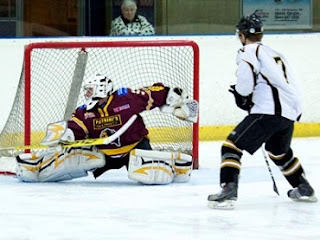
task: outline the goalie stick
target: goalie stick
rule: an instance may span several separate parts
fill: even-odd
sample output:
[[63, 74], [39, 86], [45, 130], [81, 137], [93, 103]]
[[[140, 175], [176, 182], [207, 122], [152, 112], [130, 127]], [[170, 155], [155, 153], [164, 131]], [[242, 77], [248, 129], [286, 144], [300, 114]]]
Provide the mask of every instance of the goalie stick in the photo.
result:
[[[134, 122], [138, 116], [135, 114], [130, 117], [130, 118], [119, 130], [110, 136], [109, 137], [101, 138], [87, 139], [77, 140], [66, 144], [62, 144], [61, 146], [62, 148], [79, 147], [87, 146], [100, 145], [106, 145], [112, 142], [122, 135]], [[16, 147], [8, 147], [0, 148], [0, 150], [9, 150], [7, 151], [13, 150], [11, 151], [24, 150], [41, 149], [52, 148], [50, 147], [45, 145], [37, 144], [39, 145], [35, 145]]]

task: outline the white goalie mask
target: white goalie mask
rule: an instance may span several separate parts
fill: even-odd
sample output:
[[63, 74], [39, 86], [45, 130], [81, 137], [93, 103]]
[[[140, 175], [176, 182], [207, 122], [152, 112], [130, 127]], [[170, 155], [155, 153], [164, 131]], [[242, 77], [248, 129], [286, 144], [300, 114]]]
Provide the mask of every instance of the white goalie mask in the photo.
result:
[[113, 90], [113, 85], [111, 79], [103, 75], [97, 74], [96, 75], [85, 80], [84, 85], [84, 94], [86, 101], [86, 109], [89, 110], [93, 108], [98, 102], [100, 99], [105, 98], [111, 94]]

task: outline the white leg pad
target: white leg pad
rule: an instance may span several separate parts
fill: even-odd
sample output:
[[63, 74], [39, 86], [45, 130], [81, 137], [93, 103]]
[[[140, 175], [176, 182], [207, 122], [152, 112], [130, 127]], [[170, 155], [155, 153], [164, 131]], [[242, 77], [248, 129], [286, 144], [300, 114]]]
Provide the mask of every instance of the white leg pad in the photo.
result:
[[38, 180], [38, 172], [36, 168], [36, 167], [39, 163], [38, 164], [39, 159], [37, 160], [36, 156], [33, 155], [29, 153], [27, 154], [21, 154], [17, 157], [16, 158], [17, 163], [16, 172], [16, 176], [19, 181], [24, 182], [37, 182]]
[[192, 156], [186, 154], [180, 153], [178, 153], [175, 160], [174, 171], [175, 173], [173, 182], [180, 183], [188, 182], [191, 178], [192, 169], [193, 163]]
[[168, 184], [172, 182], [174, 178], [174, 172], [173, 167], [174, 161], [174, 157], [173, 153], [149, 150], [134, 149], [130, 153], [129, 165], [128, 170], [128, 178], [137, 181], [144, 184]]
[[38, 158], [30, 154], [20, 155], [17, 159], [17, 177], [20, 181], [29, 182], [52, 182], [69, 180], [80, 177], [87, 176], [87, 172], [103, 166], [105, 165], [105, 159], [103, 153], [102, 153], [94, 147], [91, 151], [89, 148], [73, 149], [65, 149], [62, 151], [49, 154]]

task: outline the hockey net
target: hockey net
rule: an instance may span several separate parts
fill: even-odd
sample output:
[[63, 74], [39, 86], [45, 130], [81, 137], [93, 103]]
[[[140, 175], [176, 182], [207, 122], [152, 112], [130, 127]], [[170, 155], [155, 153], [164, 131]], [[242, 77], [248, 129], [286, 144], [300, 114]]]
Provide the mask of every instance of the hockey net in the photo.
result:
[[[82, 88], [82, 80], [97, 73], [105, 74], [113, 80], [114, 88], [127, 87], [134, 89], [151, 85], [156, 82], [161, 82], [170, 87], [180, 87], [188, 92], [189, 96], [199, 101], [199, 50], [197, 44], [191, 41], [143, 41], [99, 42], [57, 42], [33, 43], [25, 47], [23, 72], [21, 76], [12, 110], [0, 135], [0, 156], [13, 157], [25, 150], [16, 150], [20, 147], [39, 144], [44, 136], [47, 124], [69, 118], [76, 106], [84, 103]], [[150, 133], [150, 141], [155, 150], [175, 150], [192, 155], [194, 160], [194, 168], [198, 168], [198, 123], [194, 124], [180, 120], [171, 115], [161, 113], [159, 109], [143, 112], [143, 118]]]

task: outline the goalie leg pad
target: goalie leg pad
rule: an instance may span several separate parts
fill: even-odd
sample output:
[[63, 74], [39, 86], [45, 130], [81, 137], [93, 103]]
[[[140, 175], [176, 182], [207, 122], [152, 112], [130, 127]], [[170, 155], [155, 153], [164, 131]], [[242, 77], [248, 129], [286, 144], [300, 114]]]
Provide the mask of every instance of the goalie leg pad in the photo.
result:
[[185, 154], [181, 153], [177, 153], [177, 155], [175, 159], [174, 171], [175, 173], [173, 182], [177, 183], [181, 183], [188, 182], [191, 178], [192, 169], [193, 163], [192, 156]]
[[173, 167], [174, 161], [174, 157], [173, 153], [149, 150], [134, 149], [130, 153], [128, 172], [129, 179], [145, 184], [168, 184], [172, 182], [174, 178], [174, 171]]
[[30, 154], [28, 159], [26, 156], [17, 157], [18, 168], [17, 171], [17, 177], [20, 181], [29, 182], [53, 182], [69, 180], [80, 177], [87, 176], [87, 171], [91, 171], [97, 168], [101, 167], [105, 165], [105, 159], [103, 153], [102, 153], [94, 147], [95, 148], [89, 148], [65, 149], [61, 152], [57, 152], [38, 158]]
[[24, 182], [38, 182], [38, 174], [39, 166], [41, 163], [41, 159], [37, 158], [35, 155], [28, 153], [30, 154], [20, 154], [20, 155], [16, 157], [17, 164], [16, 171], [16, 176], [19, 181]]

